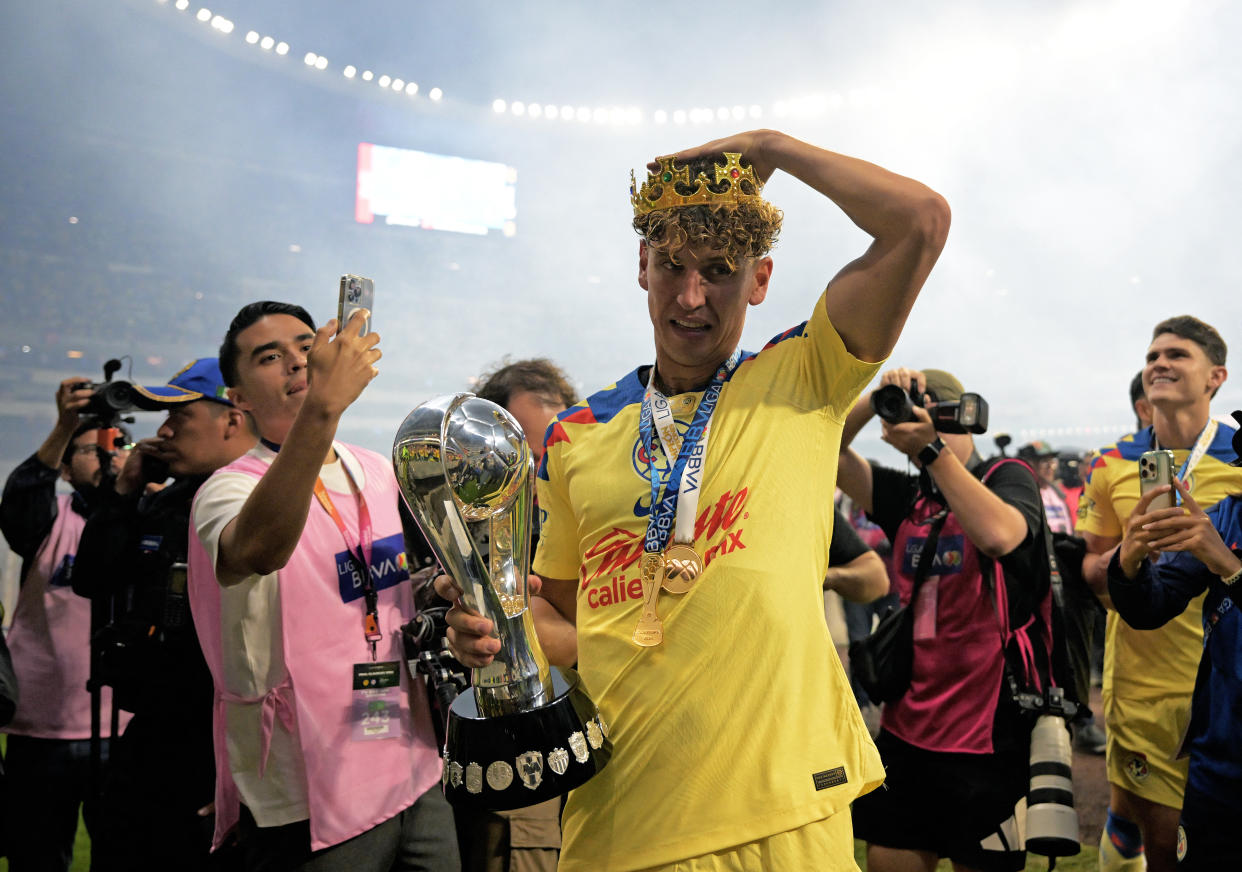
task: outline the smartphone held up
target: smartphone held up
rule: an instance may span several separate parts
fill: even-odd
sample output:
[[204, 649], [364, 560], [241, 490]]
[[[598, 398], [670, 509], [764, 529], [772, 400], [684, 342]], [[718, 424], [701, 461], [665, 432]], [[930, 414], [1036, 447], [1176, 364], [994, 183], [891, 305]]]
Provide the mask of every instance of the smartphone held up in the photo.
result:
[[1152, 511], [1173, 507], [1176, 503], [1173, 479], [1174, 453], [1168, 450], [1153, 450], [1142, 453], [1139, 460], [1140, 493], [1144, 495], [1157, 488], [1167, 485], [1171, 488], [1170, 492], [1154, 497], [1147, 510]]
[[337, 318], [338, 323], [337, 332], [342, 331], [356, 310], [364, 309], [368, 312], [360, 334], [371, 333], [371, 314], [373, 310], [374, 286], [372, 279], [350, 274], [341, 276]]

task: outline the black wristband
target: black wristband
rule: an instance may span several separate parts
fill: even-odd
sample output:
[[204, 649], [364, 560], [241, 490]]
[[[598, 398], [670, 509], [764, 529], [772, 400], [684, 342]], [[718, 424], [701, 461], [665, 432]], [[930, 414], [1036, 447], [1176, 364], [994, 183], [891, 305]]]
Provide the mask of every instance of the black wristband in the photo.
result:
[[926, 468], [937, 460], [945, 446], [942, 440], [937, 436], [934, 441], [926, 445], [917, 455], [917, 459], [923, 468]]

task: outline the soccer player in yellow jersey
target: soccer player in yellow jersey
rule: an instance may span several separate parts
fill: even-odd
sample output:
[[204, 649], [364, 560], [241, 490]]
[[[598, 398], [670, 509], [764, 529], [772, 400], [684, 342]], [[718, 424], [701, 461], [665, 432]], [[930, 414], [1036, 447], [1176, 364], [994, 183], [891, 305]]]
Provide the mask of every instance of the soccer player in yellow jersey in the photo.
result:
[[[1198, 605], [1156, 630], [1133, 630], [1111, 608], [1107, 615], [1103, 699], [1108, 738], [1107, 769], [1110, 788], [1109, 815], [1101, 838], [1100, 864], [1103, 871], [1143, 869], [1143, 853], [1149, 872], [1172, 872], [1176, 864], [1177, 829], [1187, 773], [1187, 761], [1177, 757], [1189, 718], [1191, 694], [1203, 644]], [[1107, 565], [1123, 536], [1131, 513], [1139, 500], [1138, 459], [1142, 453], [1155, 448], [1173, 450], [1177, 477], [1188, 482], [1195, 500], [1206, 509], [1229, 494], [1242, 492], [1242, 469], [1231, 466], [1233, 428], [1211, 420], [1210, 401], [1226, 378], [1226, 345], [1213, 327], [1189, 315], [1166, 319], [1155, 327], [1142, 374], [1142, 386], [1153, 410], [1152, 425], [1096, 452], [1078, 509], [1078, 528], [1089, 548], [1083, 563], [1084, 577], [1100, 597], [1107, 598]]]
[[[539, 506], [545, 517], [534, 569], [559, 622], [573, 627], [581, 676], [610, 728], [614, 755], [601, 773], [569, 795], [560, 870], [854, 870], [849, 802], [881, 782], [883, 771], [827, 632], [821, 601], [833, 516], [833, 489], [842, 423], [854, 400], [892, 348], [946, 238], [950, 213], [942, 197], [915, 181], [771, 130], [739, 133], [650, 163], [646, 181], [631, 192], [638, 242], [638, 276], [653, 327], [655, 358], [564, 413], [549, 430], [539, 477]], [[807, 307], [811, 316], [752, 355], [739, 350], [748, 307], [764, 302], [774, 270], [769, 252], [782, 215], [761, 196], [762, 184], [780, 169], [829, 199], [872, 240]], [[450, 641], [463, 663], [482, 666], [498, 648], [486, 620], [458, 609], [450, 611]], [[565, 664], [570, 654], [550, 642], [548, 619], [537, 622], [550, 661]], [[460, 592], [443, 576], [436, 588], [450, 600]]]

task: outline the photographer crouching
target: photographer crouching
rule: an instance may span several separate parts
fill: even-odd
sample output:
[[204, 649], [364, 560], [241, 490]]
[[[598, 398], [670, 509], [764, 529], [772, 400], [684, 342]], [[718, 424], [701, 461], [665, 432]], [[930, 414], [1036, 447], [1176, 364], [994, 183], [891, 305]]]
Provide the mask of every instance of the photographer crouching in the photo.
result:
[[[972, 435], [986, 430], [987, 407], [981, 396], [965, 393], [957, 379], [943, 371], [898, 369], [883, 373], [880, 389], [864, 395], [848, 416], [843, 433], [838, 485], [890, 537], [895, 586], [913, 628], [909, 680], [887, 690], [877, 745], [886, 768], [886, 788], [859, 798], [853, 806], [854, 835], [866, 841], [869, 870], [934, 869], [939, 857], [952, 860], [954, 867], [993, 872], [1024, 869], [1026, 856], [1016, 816], [1027, 793], [1032, 719], [1022, 713], [1010, 686], [1047, 688], [1051, 644], [1032, 617], [1049, 600], [1044, 525], [1038, 486], [1029, 466], [1008, 458], [985, 463], [976, 452]], [[868, 463], [848, 445], [876, 412], [883, 418], [883, 439], [917, 466], [917, 475]]]
[[241, 412], [229, 401], [216, 358], [193, 360], [165, 385], [134, 388], [141, 409], [168, 411], [156, 437], [141, 440], [117, 476], [114, 487], [100, 492], [80, 538], [72, 588], [82, 596], [109, 601], [112, 620], [93, 640], [97, 650], [96, 680], [111, 687], [118, 705], [134, 715], [121, 737], [113, 742], [109, 775], [104, 786], [99, 832], [93, 837], [93, 870], [224, 868], [209, 859], [213, 821], [210, 814], [215, 778], [212, 744], [213, 685], [191, 621], [186, 586], [187, 543], [191, 503], [197, 489], [212, 472], [240, 457], [257, 443]]

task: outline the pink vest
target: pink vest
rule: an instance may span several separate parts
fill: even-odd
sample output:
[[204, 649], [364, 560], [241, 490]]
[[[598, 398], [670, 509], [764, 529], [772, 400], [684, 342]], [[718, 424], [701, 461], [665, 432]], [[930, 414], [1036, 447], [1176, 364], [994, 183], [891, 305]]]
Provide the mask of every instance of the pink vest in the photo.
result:
[[[932, 751], [992, 754], [992, 726], [1003, 675], [1003, 650], [1010, 637], [1007, 596], [1000, 561], [990, 561], [995, 576], [990, 590], [985, 582], [979, 554], [951, 511], [941, 529], [931, 569], [919, 590], [914, 619], [914, 654], [910, 690], [899, 700], [884, 707], [881, 725], [904, 742]], [[921, 498], [908, 518], [899, 527], [892, 551], [893, 578], [903, 606], [910, 600], [915, 571], [929, 526], [923, 523], [937, 513], [941, 507]]]
[[[354, 741], [351, 719], [353, 664], [371, 660], [363, 635], [364, 601], [344, 561], [345, 539], [326, 511], [313, 499], [300, 544], [279, 574], [282, 637], [287, 679], [260, 698], [241, 698], [226, 687], [221, 652], [221, 614], [219, 588], [209, 556], [196, 534], [189, 539], [189, 587], [196, 630], [215, 683], [216, 829], [214, 844], [216, 848], [238, 820], [240, 796], [230, 773], [225, 701], [263, 706], [262, 773], [276, 717], [295, 734], [305, 761], [312, 850], [319, 850], [347, 840], [398, 814], [438, 781], [442, 770], [423, 686], [410, 690], [399, 629], [414, 612], [399, 517], [397, 485], [389, 462], [377, 454], [349, 446], [364, 471], [366, 499], [375, 533], [371, 569], [379, 594], [378, 613], [384, 639], [378, 644], [377, 660], [401, 661], [401, 737], [376, 741]], [[357, 500], [351, 495], [332, 492], [332, 499], [356, 548], [358, 531]], [[262, 477], [270, 466], [262, 460], [247, 454], [221, 470]]]
[[[90, 695], [86, 689], [90, 666], [90, 645], [91, 601], [74, 593], [69, 584], [73, 561], [85, 520], [73, 510], [71, 495], [57, 496], [58, 512], [51, 531], [30, 565], [14, 611], [12, 626], [7, 638], [19, 686], [20, 698], [14, 719], [3, 731], [15, 734], [41, 738], [77, 740], [90, 738]], [[104, 736], [109, 735], [111, 703], [110, 689], [103, 688], [101, 714]], [[130, 714], [121, 712], [121, 725], [128, 723]]]

